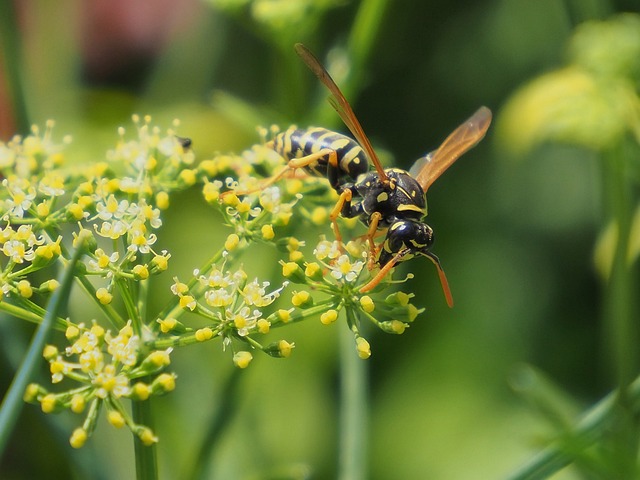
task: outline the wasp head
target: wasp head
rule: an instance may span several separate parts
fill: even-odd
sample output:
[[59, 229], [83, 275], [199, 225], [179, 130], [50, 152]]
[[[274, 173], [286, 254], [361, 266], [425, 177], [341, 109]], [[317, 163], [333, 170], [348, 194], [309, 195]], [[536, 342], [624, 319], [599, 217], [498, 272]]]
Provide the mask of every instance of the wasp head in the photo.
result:
[[378, 262], [382, 268], [397, 255], [402, 254], [397, 260], [405, 260], [418, 254], [430, 257], [434, 256], [429, 251], [433, 243], [434, 239], [433, 229], [425, 223], [412, 220], [398, 220], [389, 227], [386, 238], [383, 245]]

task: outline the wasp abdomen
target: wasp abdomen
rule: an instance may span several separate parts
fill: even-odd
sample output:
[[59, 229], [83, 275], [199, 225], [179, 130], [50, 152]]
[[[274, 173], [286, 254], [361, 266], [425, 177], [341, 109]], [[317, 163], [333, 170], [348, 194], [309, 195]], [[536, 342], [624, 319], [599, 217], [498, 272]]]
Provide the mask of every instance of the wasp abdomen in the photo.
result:
[[[348, 176], [355, 181], [360, 174], [368, 172], [369, 162], [364, 151], [356, 141], [344, 135], [319, 127], [312, 127], [305, 129], [291, 127], [275, 136], [273, 146], [274, 150], [287, 160], [305, 157], [316, 153], [324, 149], [332, 150], [336, 152], [338, 168], [342, 176]], [[321, 157], [304, 168], [312, 174], [325, 177], [328, 170], [328, 157]]]

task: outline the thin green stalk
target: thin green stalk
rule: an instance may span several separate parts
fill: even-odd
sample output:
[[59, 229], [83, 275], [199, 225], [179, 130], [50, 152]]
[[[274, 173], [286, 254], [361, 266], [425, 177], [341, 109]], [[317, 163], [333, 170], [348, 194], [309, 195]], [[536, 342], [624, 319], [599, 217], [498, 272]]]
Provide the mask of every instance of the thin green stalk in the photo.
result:
[[605, 292], [605, 306], [604, 315], [605, 339], [615, 371], [621, 394], [618, 398], [618, 413], [609, 436], [605, 437], [607, 447], [615, 453], [616, 476], [631, 478], [637, 475], [638, 423], [637, 412], [632, 411], [630, 400], [626, 397], [627, 387], [639, 368], [637, 345], [638, 340], [637, 311], [637, 284], [633, 268], [629, 260], [629, 242], [634, 205], [633, 192], [629, 170], [629, 161], [638, 151], [630, 152], [626, 151], [627, 144], [623, 142], [605, 154], [603, 164], [605, 180], [604, 184], [606, 205], [608, 213], [617, 227], [617, 240], [612, 265]]
[[[340, 400], [338, 478], [342, 480], [359, 480], [367, 478], [367, 470], [366, 459], [368, 432], [368, 404], [367, 399], [368, 379], [366, 362], [358, 357], [354, 343], [354, 337], [351, 330], [342, 328], [340, 332], [340, 364], [341, 368], [340, 385]], [[356, 324], [355, 313], [351, 307], [346, 308], [349, 325]]]
[[607, 153], [603, 162], [604, 176], [604, 195], [609, 217], [614, 221], [618, 232], [613, 261], [606, 289], [606, 294], [604, 318], [607, 338], [609, 342], [607, 346], [612, 355], [613, 364], [620, 384], [623, 388], [632, 379], [639, 366], [637, 348], [638, 329], [636, 325], [635, 292], [637, 292], [631, 265], [628, 260], [629, 241], [633, 211], [633, 198], [628, 167], [628, 159], [631, 155], [625, 155], [623, 145]]
[[368, 60], [383, 22], [388, 0], [365, 0], [361, 3], [349, 35], [348, 43], [348, 47], [352, 60], [352, 69], [350, 77], [350, 81], [352, 85], [361, 85], [361, 75]]
[[238, 400], [238, 389], [242, 372], [239, 368], [234, 368], [227, 379], [221, 391], [225, 392], [220, 399], [221, 403], [217, 407], [208, 422], [208, 428], [201, 442], [195, 459], [191, 466], [190, 472], [182, 477], [196, 480], [201, 479], [209, 478], [207, 474], [207, 468], [210, 463], [211, 459], [220, 443], [221, 437], [225, 429], [235, 417], [236, 412], [240, 403]]
[[[571, 438], [577, 439], [586, 448], [598, 441], [609, 429], [614, 418], [618, 413], [620, 394], [616, 391], [606, 396], [586, 412], [571, 434]], [[573, 462], [575, 457], [566, 451], [567, 436], [564, 436], [562, 441], [557, 442], [542, 451], [526, 464], [508, 478], [508, 480], [544, 480]], [[633, 411], [637, 413], [640, 409], [640, 376], [629, 385], [624, 396], [630, 404]]]
[[8, 440], [18, 418], [23, 404], [22, 398], [26, 387], [30, 381], [41, 357], [43, 349], [53, 326], [58, 317], [59, 312], [67, 302], [69, 295], [76, 263], [80, 257], [82, 248], [74, 252], [72, 257], [59, 276], [60, 286], [51, 296], [46, 313], [33, 338], [25, 357], [12, 382], [0, 408], [0, 456], [4, 451]]
[[620, 145], [605, 155], [603, 166], [603, 186], [606, 209], [610, 218], [616, 223], [618, 233], [613, 259], [606, 287], [604, 321], [607, 345], [619, 387], [589, 410], [575, 429], [541, 452], [517, 472], [508, 478], [512, 480], [535, 480], [547, 478], [575, 461], [578, 455], [596, 442], [604, 443], [604, 447], [616, 453], [616, 478], [635, 478], [637, 474], [636, 458], [638, 447], [638, 418], [640, 414], [640, 376], [631, 382], [633, 376], [638, 370], [638, 356], [637, 347], [638, 329], [636, 324], [637, 312], [637, 281], [628, 257], [631, 222], [634, 203], [627, 162], [633, 156], [625, 151], [625, 145]]
[[[155, 443], [148, 446], [144, 444], [138, 436], [134, 435], [134, 449], [136, 469], [136, 476], [137, 480], [154, 480], [158, 478], [157, 459], [157, 449]], [[151, 401], [133, 401], [132, 406], [133, 420], [138, 425], [144, 425], [153, 430], [154, 430], [154, 425]]]
[[[366, 71], [366, 66], [383, 23], [388, 0], [365, 0], [361, 2], [348, 38], [346, 48], [349, 64], [349, 70], [347, 76], [339, 82], [339, 87], [349, 102], [354, 102], [363, 84], [362, 79]], [[315, 110], [310, 117], [313, 121], [325, 126], [329, 126], [337, 122], [337, 118], [333, 109], [329, 107], [327, 102], [324, 101], [317, 105]]]

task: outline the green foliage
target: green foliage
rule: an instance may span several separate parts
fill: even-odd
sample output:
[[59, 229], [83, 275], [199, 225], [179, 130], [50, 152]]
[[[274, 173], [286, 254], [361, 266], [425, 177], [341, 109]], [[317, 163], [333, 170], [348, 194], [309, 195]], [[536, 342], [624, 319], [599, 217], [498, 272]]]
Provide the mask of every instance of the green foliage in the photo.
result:
[[[0, 470], [14, 477], [130, 478], [136, 462], [138, 478], [548, 478], [636, 478], [638, 352], [637, 264], [640, 240], [638, 89], [640, 20], [622, 2], [530, 0], [457, 2], [212, 1], [195, 6], [182, 3], [140, 14], [134, 30], [108, 28], [119, 39], [102, 52], [102, 67], [115, 58], [135, 59], [101, 78], [91, 67], [90, 34], [103, 31], [73, 4], [37, 2], [14, 22], [13, 2], [1, 2], [1, 70], [9, 85], [9, 108], [0, 82], [2, 205], [1, 390], [7, 387], [29, 347], [27, 336], [49, 316], [54, 333], [30, 364], [48, 371], [29, 375], [25, 398], [39, 406], [7, 411], [17, 427], [2, 427], [7, 446]], [[337, 249], [327, 216], [336, 199], [324, 179], [289, 178], [242, 196], [283, 167], [283, 160], [264, 145], [274, 129], [255, 130], [256, 125], [316, 125], [345, 131], [325, 99], [326, 93], [293, 53], [293, 43], [304, 42], [321, 58], [345, 93], [384, 162], [404, 168], [439, 144], [456, 124], [483, 103], [492, 108], [497, 122], [485, 142], [429, 189], [429, 219], [457, 304], [448, 312], [431, 265], [415, 259], [402, 266], [406, 271], [366, 295], [359, 291], [370, 277], [363, 227], [340, 223], [346, 245]], [[67, 306], [50, 301], [60, 289], [58, 270], [76, 279]], [[152, 112], [154, 121], [137, 118], [133, 132], [118, 127], [136, 111]], [[113, 18], [129, 19], [131, 11], [113, 3]], [[28, 128], [55, 117], [55, 131]], [[194, 145], [186, 150], [175, 134], [191, 137]], [[84, 255], [71, 270], [72, 251]], [[134, 438], [135, 455], [127, 453], [129, 438]]]

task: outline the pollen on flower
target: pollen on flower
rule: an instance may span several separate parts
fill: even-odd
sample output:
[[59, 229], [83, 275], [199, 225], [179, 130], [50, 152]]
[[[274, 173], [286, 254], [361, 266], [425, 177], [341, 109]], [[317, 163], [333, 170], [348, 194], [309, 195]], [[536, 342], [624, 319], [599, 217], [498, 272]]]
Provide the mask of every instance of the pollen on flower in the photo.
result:
[[47, 217], [50, 213], [50, 207], [48, 203], [43, 201], [36, 206], [36, 213], [38, 217], [43, 218]]
[[270, 224], [266, 224], [268, 225], [263, 225], [261, 228], [261, 232], [263, 239], [267, 240], [271, 240], [275, 237], [275, 233], [272, 225]]
[[223, 196], [222, 200], [224, 204], [232, 207], [236, 207], [240, 202], [240, 200], [237, 195], [233, 193]]
[[328, 325], [336, 321], [338, 317], [338, 312], [334, 309], [330, 309], [322, 314], [320, 317], [321, 324]]
[[306, 304], [310, 302], [311, 298], [310, 292], [302, 290], [304, 291], [294, 292], [292, 299], [292, 303], [295, 307], [299, 307]]
[[239, 351], [234, 354], [233, 358], [233, 362], [236, 367], [243, 369], [248, 367], [253, 358], [252, 354], [247, 351]]
[[315, 279], [317, 279], [322, 276], [322, 270], [320, 266], [317, 262], [311, 262], [306, 264], [305, 271], [305, 275], [310, 278]]
[[70, 406], [71, 411], [78, 414], [83, 412], [86, 404], [86, 400], [84, 395], [78, 394], [74, 394], [71, 399]]
[[113, 299], [113, 296], [106, 288], [102, 287], [96, 291], [96, 296], [100, 303], [104, 305], [107, 305], [111, 303]]
[[257, 321], [257, 326], [258, 332], [262, 334], [266, 334], [270, 331], [271, 323], [267, 320], [263, 318], [262, 318]]
[[21, 280], [17, 283], [16, 287], [20, 296], [24, 298], [28, 298], [32, 297], [33, 293], [33, 289], [31, 286], [30, 282], [27, 280]]
[[156, 194], [156, 195], [155, 199], [157, 207], [161, 210], [165, 210], [169, 208], [169, 194], [165, 191], [161, 191]]
[[85, 212], [83, 208], [77, 203], [72, 203], [67, 206], [67, 211], [71, 217], [75, 220], [80, 220], [84, 218], [85, 214]]
[[80, 334], [80, 330], [77, 326], [73, 325], [69, 325], [65, 331], [65, 337], [69, 340], [71, 340], [77, 338]]
[[123, 427], [126, 424], [125, 419], [121, 413], [119, 411], [115, 410], [109, 410], [107, 417], [108, 422], [113, 426], [118, 429]]
[[156, 321], [160, 324], [160, 328], [162, 332], [163, 333], [167, 333], [174, 329], [177, 326], [178, 322], [175, 318], [168, 318], [164, 319], [159, 319]]
[[190, 186], [195, 184], [197, 179], [195, 170], [187, 169], [181, 171], [179, 175], [182, 182], [186, 185]]
[[281, 340], [278, 342], [278, 346], [280, 353], [281, 357], [286, 358], [290, 356], [292, 351], [295, 346], [295, 344], [287, 342], [286, 340]]
[[84, 446], [88, 437], [87, 431], [82, 428], [76, 428], [73, 432], [69, 440], [70, 445], [74, 448], [78, 449]]
[[406, 324], [400, 321], [396, 320], [392, 320], [391, 323], [391, 328], [395, 333], [400, 334], [404, 333], [405, 330], [407, 326]]
[[227, 251], [232, 251], [238, 246], [240, 239], [238, 235], [234, 233], [228, 236], [225, 242], [224, 246]]
[[53, 394], [46, 394], [41, 400], [41, 408], [44, 413], [50, 413], [54, 411], [57, 405], [57, 399], [55, 395]]
[[303, 260], [304, 256], [303, 252], [302, 252], [298, 250], [290, 252], [289, 256], [289, 260], [293, 262], [299, 262]]
[[168, 350], [158, 350], [153, 352], [148, 356], [146, 360], [147, 360], [157, 367], [161, 367], [169, 365], [171, 362], [169, 352]]
[[164, 252], [160, 255], [155, 255], [151, 261], [152, 265], [160, 271], [165, 271], [168, 267], [168, 261], [171, 256], [171, 255], [166, 252]]
[[23, 400], [26, 402], [35, 402], [40, 391], [40, 387], [38, 384], [32, 383], [26, 387], [25, 392], [23, 396]]
[[182, 295], [188, 292], [189, 288], [187, 284], [178, 281], [177, 277], [174, 277], [174, 283], [171, 287], [171, 291], [176, 295]]
[[282, 273], [285, 278], [288, 278], [295, 274], [300, 268], [298, 264], [294, 262], [287, 262], [283, 264]]
[[291, 310], [281, 309], [279, 309], [277, 313], [278, 314], [278, 318], [284, 323], [288, 323], [291, 319]]
[[153, 431], [147, 427], [140, 427], [140, 431], [136, 432], [138, 436], [142, 442], [145, 446], [150, 446], [158, 442], [158, 437], [154, 435]]
[[56, 290], [60, 285], [58, 281], [54, 279], [52, 279], [42, 283], [39, 290], [52, 292]]
[[142, 401], [147, 400], [151, 394], [152, 390], [148, 384], [142, 382], [138, 382], [134, 384], [131, 390], [131, 398]]
[[220, 197], [220, 190], [223, 184], [219, 181], [210, 182], [206, 181], [203, 188], [203, 195], [206, 201], [211, 204], [218, 201]]
[[170, 392], [174, 390], [176, 385], [175, 381], [176, 379], [175, 374], [163, 373], [158, 376], [154, 382], [154, 386], [158, 386], [163, 392]]
[[371, 351], [369, 342], [365, 339], [361, 337], [356, 337], [356, 347], [358, 355], [361, 359], [368, 359], [371, 355]]
[[373, 312], [375, 308], [375, 304], [371, 297], [367, 295], [365, 295], [360, 298], [360, 304], [362, 308], [365, 312], [369, 313]]
[[190, 295], [185, 295], [180, 297], [179, 303], [182, 308], [187, 308], [192, 311], [195, 309], [196, 305], [196, 301], [194, 297]]
[[205, 328], [198, 329], [195, 334], [195, 336], [196, 340], [201, 342], [204, 341], [211, 339], [213, 337], [213, 333], [212, 329], [208, 327], [203, 327]]
[[145, 265], [135, 265], [133, 269], [133, 273], [138, 279], [142, 279], [143, 280], [148, 278], [149, 276], [149, 271], [147, 266]]

